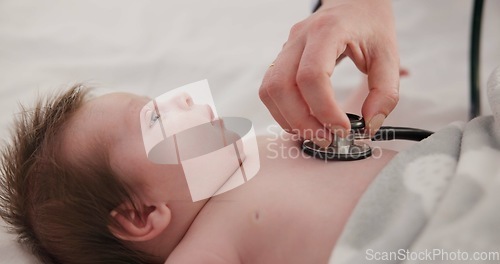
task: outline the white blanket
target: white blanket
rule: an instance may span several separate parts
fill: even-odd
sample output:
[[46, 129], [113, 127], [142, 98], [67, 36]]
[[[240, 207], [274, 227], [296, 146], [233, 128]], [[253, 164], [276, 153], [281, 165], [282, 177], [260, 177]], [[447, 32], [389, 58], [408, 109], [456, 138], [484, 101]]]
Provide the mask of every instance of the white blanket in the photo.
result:
[[500, 263], [500, 212], [497, 207], [500, 197], [500, 67], [491, 75], [488, 91], [493, 116], [479, 117], [465, 124], [454, 123], [407, 150], [398, 154], [377, 177], [363, 196], [349, 220], [333, 252], [330, 263], [372, 263], [375, 259], [387, 263], [453, 263], [461, 260], [465, 263]]

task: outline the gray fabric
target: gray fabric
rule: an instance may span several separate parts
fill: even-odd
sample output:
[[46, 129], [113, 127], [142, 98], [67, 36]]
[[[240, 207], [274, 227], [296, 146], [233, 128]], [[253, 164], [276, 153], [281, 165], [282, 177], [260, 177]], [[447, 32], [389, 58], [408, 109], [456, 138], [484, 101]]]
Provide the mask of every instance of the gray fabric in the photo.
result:
[[[371, 263], [376, 262], [387, 263], [455, 263], [459, 258], [470, 257], [463, 263], [498, 263], [500, 260], [470, 260], [475, 257], [498, 258], [500, 253], [500, 94], [500, 67], [490, 77], [488, 85], [488, 95], [494, 116], [480, 117], [465, 124], [453, 123], [404, 152], [399, 153], [378, 176], [361, 199], [347, 224], [332, 253], [329, 263]], [[475, 252], [494, 252], [492, 256], [474, 255]]]

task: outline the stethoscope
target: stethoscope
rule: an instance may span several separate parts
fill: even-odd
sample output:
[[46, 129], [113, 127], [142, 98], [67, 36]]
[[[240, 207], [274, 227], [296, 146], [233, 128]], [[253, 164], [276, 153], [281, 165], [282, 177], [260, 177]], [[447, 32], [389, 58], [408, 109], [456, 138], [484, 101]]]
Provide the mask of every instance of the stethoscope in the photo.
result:
[[[347, 115], [351, 124], [351, 132], [349, 136], [344, 138], [339, 137], [335, 137], [332, 143], [327, 147], [320, 147], [310, 140], [303, 140], [302, 147], [303, 152], [316, 158], [324, 160], [331, 160], [348, 161], [366, 159], [372, 155], [372, 149], [368, 144], [356, 141], [369, 138], [365, 132], [365, 123], [363, 118], [357, 115], [348, 113]], [[472, 19], [469, 65], [470, 75], [470, 109], [469, 118], [472, 119], [480, 115], [480, 89], [479, 80], [480, 48], [481, 23], [484, 0], [474, 0], [473, 14]], [[400, 127], [382, 126], [378, 132], [370, 139], [373, 141], [380, 141], [400, 139], [405, 140], [419, 141], [430, 136], [433, 132], [421, 129], [404, 127]], [[315, 12], [321, 5], [321, 1], [320, 0], [314, 9]]]
[[[311, 140], [304, 140], [302, 144], [302, 151], [312, 157], [324, 160], [330, 160], [349, 161], [365, 159], [372, 155], [372, 149], [368, 144], [356, 141], [369, 139], [368, 133], [366, 133], [364, 119], [360, 116], [353, 114], [347, 113], [351, 126], [350, 134], [346, 137], [342, 137], [334, 136], [332, 143], [327, 147], [322, 147], [317, 145]], [[405, 127], [382, 126], [371, 139], [371, 141], [405, 140], [419, 141], [426, 138], [432, 134], [433, 132], [421, 129]]]

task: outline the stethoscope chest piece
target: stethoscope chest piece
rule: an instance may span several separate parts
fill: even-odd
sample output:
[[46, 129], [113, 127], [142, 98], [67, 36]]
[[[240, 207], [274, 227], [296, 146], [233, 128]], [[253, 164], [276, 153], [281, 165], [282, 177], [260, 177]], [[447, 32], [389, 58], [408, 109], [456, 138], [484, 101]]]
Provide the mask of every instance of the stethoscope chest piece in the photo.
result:
[[352, 161], [364, 159], [370, 157], [373, 152], [368, 144], [356, 142], [353, 140], [364, 133], [365, 123], [363, 118], [357, 115], [348, 113], [346, 114], [350, 121], [351, 125], [351, 132], [352, 134], [345, 138], [335, 137], [331, 145], [325, 148], [317, 145], [312, 140], [305, 140], [302, 144], [302, 148], [303, 152], [318, 159], [327, 160]]
[[326, 147], [320, 147], [310, 140], [303, 141], [302, 146], [302, 151], [307, 154], [313, 157], [324, 160], [330, 160], [349, 161], [365, 159], [372, 155], [372, 150], [368, 144], [355, 141], [362, 139], [369, 139], [373, 141], [393, 140], [397, 139], [419, 141], [426, 138], [431, 135], [433, 132], [421, 129], [402, 127], [381, 127], [374, 136], [370, 139], [368, 133], [365, 130], [365, 123], [363, 118], [354, 114], [347, 113], [351, 126], [351, 132], [347, 137], [343, 138], [335, 136], [330, 146]]
[[364, 143], [349, 144], [344, 146], [337, 144], [333, 144], [325, 148], [319, 146], [315, 144], [310, 140], [305, 140], [302, 145], [302, 150], [307, 154], [315, 158], [325, 160], [351, 161], [364, 159], [369, 157], [372, 155], [372, 151], [369, 145]]

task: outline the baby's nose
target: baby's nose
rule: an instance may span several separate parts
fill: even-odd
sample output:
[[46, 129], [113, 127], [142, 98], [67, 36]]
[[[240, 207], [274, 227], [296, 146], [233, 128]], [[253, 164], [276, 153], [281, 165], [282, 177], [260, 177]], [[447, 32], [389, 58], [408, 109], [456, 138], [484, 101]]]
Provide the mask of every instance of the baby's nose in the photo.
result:
[[185, 93], [179, 93], [179, 94], [173, 97], [172, 100], [175, 104], [178, 107], [183, 110], [190, 110], [194, 103], [192, 98], [189, 94]]

